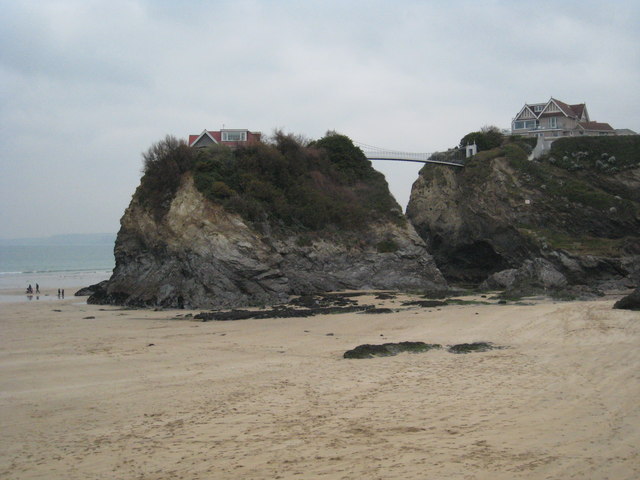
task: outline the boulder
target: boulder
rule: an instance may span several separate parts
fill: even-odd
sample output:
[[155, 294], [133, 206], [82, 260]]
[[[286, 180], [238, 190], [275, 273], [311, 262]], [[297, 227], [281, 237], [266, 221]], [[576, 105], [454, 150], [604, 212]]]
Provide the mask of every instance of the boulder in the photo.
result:
[[622, 309], [640, 311], [640, 287], [638, 287], [630, 294], [624, 297], [615, 303], [613, 307], [615, 309]]
[[481, 284], [481, 288], [490, 290], [495, 289], [514, 289], [524, 286], [540, 288], [544, 290], [553, 289], [559, 289], [565, 287], [568, 283], [566, 277], [556, 269], [552, 263], [542, 258], [536, 258], [532, 260], [525, 260], [519, 268], [515, 269], [507, 269], [491, 275]]
[[104, 291], [109, 280], [105, 280], [98, 283], [81, 289], [74, 293], [75, 296], [90, 296], [98, 293]]

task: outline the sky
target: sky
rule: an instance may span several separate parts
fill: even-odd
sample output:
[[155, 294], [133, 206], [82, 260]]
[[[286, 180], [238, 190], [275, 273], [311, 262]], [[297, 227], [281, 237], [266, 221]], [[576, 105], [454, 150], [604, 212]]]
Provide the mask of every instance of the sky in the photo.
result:
[[[552, 96], [569, 104], [586, 102], [591, 119], [640, 132], [640, 1], [428, 1], [406, 0], [383, 1], [205, 0], [0, 0], [0, 239], [75, 233], [117, 232], [121, 218], [141, 177], [142, 153], [168, 133], [180, 138], [222, 128], [246, 128], [269, 136], [277, 129], [316, 140], [332, 129], [362, 143], [406, 152], [431, 152], [454, 147], [465, 134], [490, 124], [506, 129], [525, 103], [546, 102]], [[377, 162], [373, 166], [384, 173], [398, 202], [405, 207], [421, 164]]]

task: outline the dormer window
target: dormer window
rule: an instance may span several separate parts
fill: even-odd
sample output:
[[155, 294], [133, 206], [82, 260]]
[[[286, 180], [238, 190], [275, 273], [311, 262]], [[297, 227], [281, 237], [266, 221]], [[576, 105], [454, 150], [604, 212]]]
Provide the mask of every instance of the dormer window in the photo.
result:
[[535, 105], [534, 108], [534, 112], [538, 113], [543, 111], [544, 107], [544, 105]]
[[235, 142], [243, 142], [247, 141], [247, 131], [222, 131], [222, 141]]

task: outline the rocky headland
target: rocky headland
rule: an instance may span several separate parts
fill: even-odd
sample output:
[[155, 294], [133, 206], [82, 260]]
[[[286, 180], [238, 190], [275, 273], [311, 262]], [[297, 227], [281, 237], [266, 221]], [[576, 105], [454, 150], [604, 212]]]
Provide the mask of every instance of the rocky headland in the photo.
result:
[[426, 243], [438, 266], [449, 282], [476, 285], [492, 289], [507, 289], [521, 294], [535, 292], [564, 292], [576, 298], [600, 290], [627, 289], [640, 284], [640, 136], [598, 137], [562, 138], [553, 143], [550, 153], [537, 160], [528, 160], [533, 145], [529, 140], [515, 137], [499, 139], [499, 143], [469, 159], [464, 168], [425, 165], [413, 186], [407, 216]]
[[385, 180], [347, 137], [332, 133], [315, 142], [305, 142], [290, 135], [276, 134], [273, 144], [255, 144], [233, 150], [220, 146], [202, 149], [193, 149], [170, 137], [152, 147], [145, 155], [144, 175], [122, 219], [115, 247], [116, 264], [112, 277], [90, 297], [89, 302], [151, 307], [214, 308], [272, 304], [286, 301], [293, 295], [349, 289], [387, 289], [444, 290], [447, 285], [425, 245], [390, 194]]

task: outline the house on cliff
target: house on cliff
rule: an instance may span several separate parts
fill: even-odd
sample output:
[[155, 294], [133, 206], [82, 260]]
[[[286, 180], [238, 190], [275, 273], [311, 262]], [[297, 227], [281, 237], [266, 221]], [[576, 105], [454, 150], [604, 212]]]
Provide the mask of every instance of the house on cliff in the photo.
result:
[[553, 98], [547, 102], [535, 104], [525, 104], [520, 111], [512, 121], [511, 134], [549, 138], [585, 135], [615, 135], [616, 131], [607, 123], [591, 121], [585, 103], [570, 105]]
[[570, 136], [591, 136], [614, 135], [618, 133], [607, 123], [597, 122], [590, 119], [585, 103], [570, 105], [551, 97], [547, 103], [525, 104], [512, 121], [511, 134], [524, 136], [537, 137], [538, 141], [531, 158], [537, 157], [550, 148], [551, 143], [558, 138]]
[[261, 132], [252, 132], [246, 129], [224, 129], [217, 131], [209, 131], [205, 129], [200, 135], [189, 135], [188, 145], [195, 148], [205, 147], [218, 144], [225, 145], [231, 147], [235, 147], [261, 141]]

